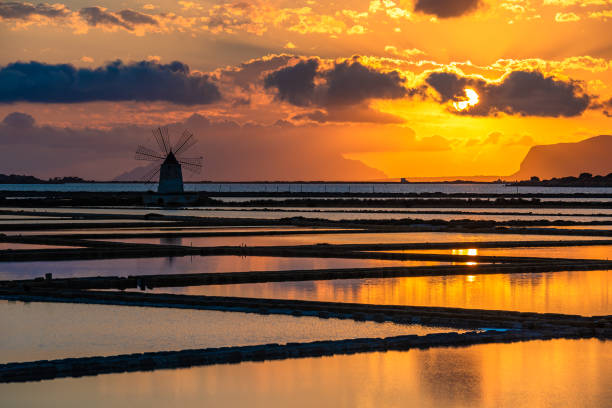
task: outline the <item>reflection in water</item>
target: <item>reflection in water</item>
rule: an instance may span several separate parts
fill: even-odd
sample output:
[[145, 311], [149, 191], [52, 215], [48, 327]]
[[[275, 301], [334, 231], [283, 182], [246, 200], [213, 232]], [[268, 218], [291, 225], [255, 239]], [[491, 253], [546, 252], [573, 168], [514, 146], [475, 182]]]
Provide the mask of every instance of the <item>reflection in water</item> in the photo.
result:
[[201, 286], [179, 288], [157, 288], [154, 292], [294, 299], [343, 302], [472, 308], [592, 315], [603, 315], [612, 314], [612, 271], [570, 271], [545, 273], [443, 276], [372, 279], [355, 279], [303, 282], [287, 282]]
[[163, 237], [161, 238], [160, 239], [160, 244], [165, 245], [183, 246], [183, 238], [181, 237]]
[[384, 337], [409, 334], [424, 334], [449, 331], [449, 329], [372, 322], [277, 315], [262, 315], [232, 312], [80, 304], [11, 302], [0, 300], [0, 326], [3, 331], [0, 350], [0, 363], [58, 358], [121, 354], [138, 352], [176, 350], [195, 348], [248, 345], [368, 337]]
[[374, 353], [213, 366], [183, 369], [108, 375], [20, 384], [0, 384], [0, 406], [42, 406], [51, 401], [63, 407], [102, 407], [113, 406], [155, 407], [172, 406], [251, 407], [380, 407], [383, 400], [386, 407], [579, 407], [607, 407], [612, 399], [612, 388], [609, 383], [612, 373], [612, 342], [590, 340], [558, 340], [480, 345], [462, 348], [438, 348], [400, 352]]
[[[289, 235], [277, 236], [239, 236], [217, 237], [190, 237], [184, 239], [194, 246], [282, 246], [311, 245], [324, 243], [331, 244], [365, 244], [388, 243], [420, 243], [443, 242], [472, 242], [495, 241], [536, 241], [585, 240], [609, 239], [609, 237], [603, 237], [548, 235], [493, 234], [479, 233], [418, 232], [403, 232], [399, 233], [362, 233], [316, 234]], [[160, 238], [124, 238], [108, 240], [109, 241], [154, 244], [160, 244]]]
[[0, 250], [32, 250], [45, 249], [66, 248], [70, 249], [79, 248], [81, 247], [72, 246], [50, 245], [28, 244], [22, 243], [0, 242]]
[[595, 245], [591, 246], [571, 246], [549, 247], [532, 247], [498, 248], [444, 249], [383, 251], [385, 252], [400, 253], [420, 253], [441, 254], [464, 255], [474, 256], [478, 255], [483, 256], [539, 257], [562, 258], [585, 259], [595, 259], [606, 260], [612, 258], [612, 245]]
[[261, 257], [253, 256], [183, 256], [185, 257], [120, 259], [63, 261], [45, 262], [0, 262], [0, 280], [25, 279], [40, 277], [47, 273], [53, 273], [54, 277], [122, 276], [150, 274], [214, 273], [221, 272], [235, 272], [277, 270], [380, 267], [393, 266], [421, 266], [444, 265], [450, 263], [427, 261], [410, 261], [322, 258]]

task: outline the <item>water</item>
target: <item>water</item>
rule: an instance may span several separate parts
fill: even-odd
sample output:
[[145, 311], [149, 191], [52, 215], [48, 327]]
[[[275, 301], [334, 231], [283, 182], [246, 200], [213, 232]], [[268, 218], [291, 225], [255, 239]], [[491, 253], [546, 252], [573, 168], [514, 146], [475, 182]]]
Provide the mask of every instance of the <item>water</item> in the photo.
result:
[[355, 268], [397, 266], [421, 266], [444, 265], [451, 264], [444, 262], [420, 261], [403, 261], [359, 259], [313, 258], [269, 257], [241, 256], [184, 256], [186, 257], [88, 260], [21, 262], [0, 262], [0, 280], [8, 280], [29, 279], [42, 277], [47, 273], [52, 273], [54, 278], [105, 276], [124, 276], [133, 275], [231, 272], [264, 271], [269, 270], [295, 270], [338, 268]]
[[[311, 234], [272, 236], [234, 236], [212, 237], [184, 237], [175, 245], [198, 246], [283, 246], [312, 245], [325, 243], [330, 244], [371, 244], [394, 243], [423, 243], [446, 242], [467, 242], [540, 241], [589, 240], [610, 239], [610, 237], [584, 236], [501, 234], [473, 233], [424, 232], [403, 232], [399, 233], [367, 233]], [[164, 238], [143, 237], [135, 238], [103, 239], [107, 241], [134, 243], [157, 244], [163, 243]]]
[[596, 408], [609, 407], [612, 400], [612, 343], [595, 340], [561, 340], [489, 344], [466, 347], [369, 353], [263, 362], [250, 362], [233, 365], [222, 365], [62, 379], [32, 383], [0, 384], [0, 405], [27, 407], [37, 406], [88, 407], [128, 406], [133, 407], [245, 407], [262, 408], [291, 407], [358, 407], [367, 408], [412, 406], [426, 408], [448, 407], [471, 408], [591, 407]]
[[247, 227], [223, 227], [219, 228], [215, 227], [159, 227], [155, 226], [149, 227], [109, 227], [111, 228], [102, 227], [78, 229], [71, 229], [68, 224], [65, 229], [47, 230], [9, 230], [0, 232], [9, 235], [64, 235], [68, 234], [72, 235], [95, 234], [141, 234], [145, 235], [148, 233], [176, 233], [180, 232], [191, 233], [204, 233], [227, 232], [235, 233], [246, 232], [258, 232], [269, 231], [280, 232], [288, 234], [298, 231], [333, 231], [339, 229], [327, 228], [304, 228], [289, 226]]
[[[44, 215], [48, 213], [71, 214], [77, 213], [82, 214], [127, 215], [139, 217], [152, 213], [168, 216], [180, 216], [201, 217], [275, 219], [295, 217], [316, 218], [331, 220], [378, 219], [403, 219], [407, 218], [427, 220], [456, 220], [460, 219], [489, 220], [501, 222], [513, 220], [522, 220], [533, 221], [538, 220], [587, 222], [596, 221], [611, 222], [612, 209], [604, 209], [566, 208], [559, 209], [539, 208], [483, 208], [475, 209], [413, 208], [409, 210], [396, 208], [348, 208], [318, 209], [306, 208], [298, 209], [286, 206], [285, 210], [280, 209], [226, 208], [221, 207], [213, 208], [181, 208], [174, 209], [131, 207], [69, 207], [47, 208], [41, 207], [29, 209]], [[20, 208], [9, 207], [5, 209], [19, 212]], [[488, 214], [500, 212], [507, 213], [503, 215]], [[363, 212], [367, 210], [377, 212]]]
[[348, 302], [375, 304], [452, 307], [519, 311], [526, 312], [555, 313], [590, 315], [612, 315], [612, 271], [569, 271], [544, 273], [474, 275], [332, 280], [300, 282], [280, 282], [201, 286], [178, 288], [155, 288], [152, 292], [187, 294], [309, 300], [315, 301]]
[[[216, 197], [214, 198], [229, 203], [246, 202], [256, 200], [264, 200], [281, 201], [289, 199], [311, 199], [311, 196], [301, 196], [298, 194], [294, 194], [290, 197], [284, 196], [237, 196], [226, 196]], [[612, 197], [603, 197], [599, 196], [591, 197], [587, 196], [567, 197], [562, 196], [560, 197], [538, 197], [543, 202], [554, 202], [558, 201], [565, 202], [595, 202], [608, 203], [612, 202]], [[482, 197], [475, 195], [471, 196], [453, 196], [452, 199], [466, 201], [475, 198], [486, 199], [486, 196]], [[366, 200], [389, 200], [397, 197], [387, 197], [367, 196]], [[438, 200], [447, 200], [449, 197], [430, 196], [426, 199], [435, 201]], [[328, 200], [337, 199], [337, 197], [316, 197], [317, 200]], [[545, 193], [537, 193], [543, 195]], [[513, 192], [515, 195], [516, 191]]]
[[424, 334], [456, 330], [427, 327], [416, 325], [404, 325], [311, 317], [298, 317], [279, 315], [261, 315], [244, 313], [181, 309], [35, 302], [28, 303], [0, 300], [0, 325], [4, 333], [0, 341], [0, 363], [62, 358], [178, 350], [200, 348], [265, 344], [368, 337], [383, 337], [407, 334]]
[[590, 259], [609, 260], [612, 256], [612, 245], [600, 245], [598, 246], [553, 247], [528, 247], [506, 248], [483, 248], [457, 249], [413, 250], [384, 251], [384, 252], [401, 253], [422, 253], [477, 256], [499, 256], [522, 257], [572, 258], [575, 259]]
[[[509, 195], [522, 194], [612, 194], [612, 187], [552, 187], [506, 186], [502, 184], [455, 184], [433, 183], [422, 184], [416, 183], [185, 183], [185, 191], [220, 192], [256, 192], [331, 193], [387, 193], [396, 194], [419, 193], [474, 194], [505, 194]], [[141, 192], [157, 189], [156, 184], [134, 183], [68, 183], [66, 184], [0, 184], [0, 191], [28, 191], [41, 192], [45, 191], [72, 192]]]
[[[20, 243], [0, 242], [0, 250], [30, 250], [45, 249], [68, 248], [79, 248], [81, 247], [69, 246], [49, 245], [27, 244]], [[1, 265], [0, 268], [1, 270]]]

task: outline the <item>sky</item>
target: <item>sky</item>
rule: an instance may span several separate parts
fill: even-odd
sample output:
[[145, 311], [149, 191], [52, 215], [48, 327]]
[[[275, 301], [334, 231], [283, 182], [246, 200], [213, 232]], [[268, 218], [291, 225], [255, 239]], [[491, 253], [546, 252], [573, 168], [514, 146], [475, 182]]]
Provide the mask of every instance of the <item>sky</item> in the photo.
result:
[[427, 0], [279, 1], [70, 0], [60, 3], [0, 2], [0, 173], [30, 174], [41, 177], [74, 176], [107, 181], [145, 164], [133, 160], [137, 145], [155, 146], [150, 130], [158, 126], [168, 126], [175, 141], [187, 127], [199, 141], [188, 153], [205, 158], [202, 174], [189, 177], [205, 180], [374, 180], [404, 177], [508, 176], [516, 172], [529, 149], [534, 145], [576, 142], [612, 131], [612, 0]]

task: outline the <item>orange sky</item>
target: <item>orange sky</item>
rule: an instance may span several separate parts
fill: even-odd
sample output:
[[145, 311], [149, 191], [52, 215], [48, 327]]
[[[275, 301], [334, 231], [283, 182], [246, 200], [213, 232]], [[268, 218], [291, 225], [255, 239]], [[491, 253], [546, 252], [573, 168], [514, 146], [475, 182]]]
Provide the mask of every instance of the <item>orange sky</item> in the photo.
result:
[[[176, 123], [179, 128], [195, 113], [207, 120], [199, 129], [201, 155], [226, 153], [224, 161], [209, 169], [210, 177], [222, 178], [227, 165], [232, 167], [231, 179], [258, 177], [256, 161], [248, 169], [231, 153], [234, 145], [265, 136], [259, 156], [269, 169], [259, 175], [287, 174], [292, 161], [302, 157], [311, 162], [326, 161], [334, 179], [413, 177], [490, 175], [512, 175], [531, 146], [581, 140], [610, 132], [612, 105], [612, 0], [445, 0], [320, 2], [315, 0], [297, 1], [106, 1], [50, 3], [0, 2], [0, 115], [0, 119], [16, 111], [34, 118], [26, 129], [7, 119], [0, 127], [0, 139], [5, 147], [36, 151], [37, 163], [9, 161], [0, 173], [11, 172], [110, 178], [137, 166], [121, 153], [146, 140], [148, 127]], [[67, 155], [76, 145], [80, 151], [105, 152], [99, 160], [75, 154], [61, 165], [45, 159], [53, 152]], [[466, 99], [465, 88], [473, 89], [480, 101], [458, 112], [457, 105]], [[291, 177], [312, 179], [307, 163], [301, 163]], [[67, 79], [59, 64], [68, 64], [84, 75]], [[108, 64], [121, 59], [119, 80]], [[363, 171], [354, 169], [346, 159], [363, 163]], [[128, 136], [112, 143], [114, 131]], [[25, 142], [14, 137], [15, 132], [26, 132]], [[292, 160], [279, 160], [284, 150]], [[181, 69], [169, 66], [173, 61], [181, 62]], [[217, 134], [207, 133], [211, 125]], [[31, 60], [44, 65], [28, 65]]]

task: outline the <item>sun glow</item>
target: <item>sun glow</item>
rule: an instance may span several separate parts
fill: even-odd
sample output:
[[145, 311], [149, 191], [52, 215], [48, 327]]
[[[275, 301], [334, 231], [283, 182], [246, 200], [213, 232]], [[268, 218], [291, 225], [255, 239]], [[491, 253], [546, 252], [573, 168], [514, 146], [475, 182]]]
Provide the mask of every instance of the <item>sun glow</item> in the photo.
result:
[[470, 88], [465, 88], [465, 97], [462, 101], [453, 102], [453, 106], [457, 111], [461, 111], [475, 105], [479, 102], [479, 95], [474, 90]]

